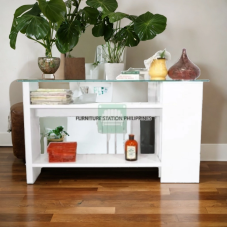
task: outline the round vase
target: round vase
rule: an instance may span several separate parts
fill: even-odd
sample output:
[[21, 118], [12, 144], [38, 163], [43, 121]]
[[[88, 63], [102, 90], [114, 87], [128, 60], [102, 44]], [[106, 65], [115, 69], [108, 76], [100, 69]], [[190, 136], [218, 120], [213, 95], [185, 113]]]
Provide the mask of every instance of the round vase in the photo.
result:
[[43, 73], [43, 75], [42, 78], [45, 79], [43, 76], [44, 76], [44, 74], [53, 74], [55, 80], [55, 76], [54, 74], [58, 69], [60, 65], [60, 58], [56, 57], [39, 57], [38, 60], [38, 65], [40, 69]]
[[106, 80], [116, 80], [116, 78], [124, 69], [124, 63], [105, 63], [105, 68]]
[[167, 72], [166, 63], [166, 59], [154, 59], [152, 63], [151, 64], [149, 71], [150, 79], [153, 80], [166, 80]]
[[186, 49], [184, 49], [183, 48], [181, 57], [178, 62], [171, 67], [168, 72], [169, 77], [173, 79], [174, 80], [193, 80], [197, 79], [200, 75], [201, 72], [199, 67], [193, 63], [189, 60], [186, 51]]

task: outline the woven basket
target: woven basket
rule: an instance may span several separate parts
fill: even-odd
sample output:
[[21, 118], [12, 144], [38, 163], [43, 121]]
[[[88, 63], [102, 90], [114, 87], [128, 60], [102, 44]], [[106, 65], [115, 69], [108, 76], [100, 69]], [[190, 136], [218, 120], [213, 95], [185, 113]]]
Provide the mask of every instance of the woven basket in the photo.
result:
[[50, 142], [63, 142], [64, 138], [64, 136], [61, 137], [63, 138], [56, 139], [52, 138], [54, 139], [48, 138], [48, 141], [47, 139], [49, 145]]

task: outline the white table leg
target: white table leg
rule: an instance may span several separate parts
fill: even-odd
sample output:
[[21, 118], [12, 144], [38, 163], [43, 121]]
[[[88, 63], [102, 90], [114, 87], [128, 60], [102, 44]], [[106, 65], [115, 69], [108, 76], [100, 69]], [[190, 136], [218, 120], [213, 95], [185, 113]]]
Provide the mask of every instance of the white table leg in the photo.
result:
[[203, 82], [175, 82], [163, 83], [162, 100], [163, 107], [162, 116], [162, 136], [161, 140], [162, 144], [162, 159], [161, 182], [182, 183], [199, 183], [200, 152], [201, 140], [201, 130], [202, 108], [202, 104]]
[[23, 85], [23, 97], [24, 115], [24, 119], [25, 139], [26, 161], [26, 174], [27, 182], [28, 184], [32, 184], [35, 182], [41, 171], [41, 168], [34, 168], [32, 164], [35, 159], [40, 155], [40, 137], [39, 120], [40, 119], [35, 116], [35, 110], [31, 110], [30, 107], [30, 90], [34, 90], [38, 88], [38, 83], [34, 83], [24, 82]]

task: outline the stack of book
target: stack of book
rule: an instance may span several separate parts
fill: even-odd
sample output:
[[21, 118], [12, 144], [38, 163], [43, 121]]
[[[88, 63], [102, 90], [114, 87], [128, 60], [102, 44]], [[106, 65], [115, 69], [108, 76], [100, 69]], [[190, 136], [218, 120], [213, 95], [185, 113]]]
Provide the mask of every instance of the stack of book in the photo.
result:
[[63, 89], [37, 89], [36, 91], [32, 91], [30, 92], [31, 104], [38, 105], [54, 105], [69, 104], [73, 102], [72, 97], [72, 92], [71, 90]]
[[121, 74], [116, 77], [116, 80], [139, 80], [140, 71], [133, 71], [135, 70], [129, 71], [130, 70], [126, 71], [122, 71]]

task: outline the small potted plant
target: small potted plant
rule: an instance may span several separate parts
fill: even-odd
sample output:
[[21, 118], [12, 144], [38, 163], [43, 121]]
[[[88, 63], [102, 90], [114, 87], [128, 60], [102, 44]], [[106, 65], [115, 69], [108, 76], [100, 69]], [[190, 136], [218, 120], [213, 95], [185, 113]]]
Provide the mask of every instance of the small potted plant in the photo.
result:
[[[162, 33], [165, 29], [167, 20], [165, 16], [158, 14], [152, 14], [151, 12], [147, 12], [139, 16], [131, 15], [125, 13], [119, 12], [115, 12], [118, 6], [117, 0], [107, 0], [109, 3], [108, 7], [103, 4], [107, 1], [95, 0], [87, 0], [87, 4], [91, 7], [103, 9], [103, 13], [100, 14], [96, 23], [92, 30], [93, 35], [96, 37], [104, 36], [106, 43], [103, 47], [104, 58], [106, 61], [105, 67], [107, 79], [115, 79], [122, 70], [124, 70], [123, 57], [123, 53], [126, 47], [133, 47], [138, 45], [142, 41], [150, 40], [156, 37], [156, 35]], [[127, 26], [121, 27], [121, 20], [125, 18], [130, 19], [130, 23]]]
[[60, 58], [52, 56], [52, 46], [56, 43], [55, 35], [55, 31], [57, 31], [59, 26], [62, 22], [66, 11], [66, 7], [64, 1], [62, 0], [49, 1], [45, 0], [38, 0], [35, 4], [29, 5], [24, 5], [20, 7], [15, 11], [12, 25], [9, 37], [10, 43], [11, 48], [15, 49], [17, 37], [19, 32], [23, 34], [28, 38], [35, 41], [41, 45], [45, 48], [45, 57], [38, 58], [38, 65], [41, 70], [44, 74], [49, 74], [51, 75], [55, 73], [59, 67], [60, 63]]
[[171, 58], [171, 54], [165, 49], [157, 52], [150, 58], [149, 59], [144, 61], [146, 67], [149, 71], [150, 79], [153, 80], [166, 80], [166, 78], [168, 71], [166, 65], [166, 60], [170, 60]]
[[64, 138], [67, 134], [68, 137], [69, 135], [65, 130], [64, 132], [64, 128], [63, 126], [59, 126], [57, 127], [53, 130], [49, 130], [45, 135], [47, 136], [48, 143], [51, 142], [63, 142]]

